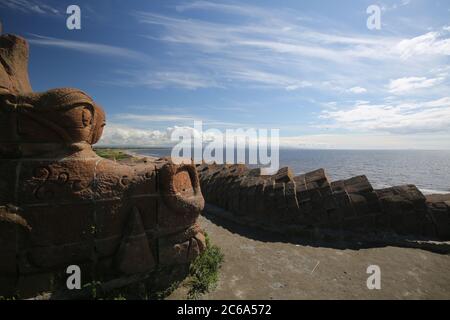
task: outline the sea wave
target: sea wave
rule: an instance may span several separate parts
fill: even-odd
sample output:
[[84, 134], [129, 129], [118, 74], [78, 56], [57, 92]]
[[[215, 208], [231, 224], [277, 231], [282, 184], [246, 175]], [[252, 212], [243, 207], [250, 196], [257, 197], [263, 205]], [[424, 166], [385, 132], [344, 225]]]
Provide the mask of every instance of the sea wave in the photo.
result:
[[419, 189], [422, 193], [426, 195], [433, 194], [446, 194], [450, 193], [450, 191], [435, 190], [429, 189], [425, 189], [419, 188]]

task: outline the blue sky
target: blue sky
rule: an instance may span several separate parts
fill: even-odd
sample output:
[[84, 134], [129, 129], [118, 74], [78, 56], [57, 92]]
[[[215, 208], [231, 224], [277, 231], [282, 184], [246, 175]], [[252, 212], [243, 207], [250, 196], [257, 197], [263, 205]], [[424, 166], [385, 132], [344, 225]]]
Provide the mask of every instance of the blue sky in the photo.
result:
[[[11, 0], [0, 2], [0, 16], [4, 33], [17, 33], [30, 41], [31, 55], [29, 70], [34, 91], [42, 91], [57, 87], [77, 87], [89, 93], [107, 112], [107, 126], [101, 144], [130, 145], [155, 145], [166, 144], [173, 128], [184, 127], [189, 130], [195, 120], [203, 120], [205, 129], [254, 128], [280, 129], [281, 146], [309, 148], [378, 149], [450, 149], [450, 3], [446, 0], [348, 1], [132, 1], [64, 1]], [[66, 25], [66, 7], [75, 3], [81, 7], [81, 30], [67, 30]], [[381, 8], [381, 30], [369, 30], [366, 25], [368, 6], [373, 4]]]

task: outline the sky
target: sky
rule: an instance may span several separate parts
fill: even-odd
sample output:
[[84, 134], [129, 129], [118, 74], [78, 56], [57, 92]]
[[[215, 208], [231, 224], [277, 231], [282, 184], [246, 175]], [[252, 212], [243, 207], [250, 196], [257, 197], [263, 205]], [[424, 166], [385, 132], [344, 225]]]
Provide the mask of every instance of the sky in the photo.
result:
[[[205, 129], [214, 128], [223, 131], [236, 128], [279, 129], [281, 147], [349, 149], [450, 149], [450, 4], [449, 0], [335, 1], [304, 1], [292, 0], [270, 1], [117, 1], [113, 0], [75, 1], [0, 0], [0, 18], [4, 33], [13, 33], [25, 37], [30, 43], [30, 78], [34, 91], [41, 91], [61, 87], [73, 87], [84, 90], [107, 111], [107, 125], [100, 145], [137, 146], [154, 146], [170, 144], [170, 134], [176, 129], [192, 130], [195, 121], [201, 120]], [[69, 30], [66, 26], [67, 6], [77, 4], [81, 10], [81, 30]], [[377, 5], [381, 11], [381, 26], [380, 30], [367, 28], [367, 7]]]

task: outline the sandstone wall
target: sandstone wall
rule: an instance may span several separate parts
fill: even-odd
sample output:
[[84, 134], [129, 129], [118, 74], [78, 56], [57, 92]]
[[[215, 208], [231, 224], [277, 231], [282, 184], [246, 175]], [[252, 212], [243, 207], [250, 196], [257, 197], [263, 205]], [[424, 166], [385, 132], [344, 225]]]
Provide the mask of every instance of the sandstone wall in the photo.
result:
[[424, 195], [413, 185], [406, 185], [374, 190], [366, 176], [359, 176], [344, 180], [330, 182], [323, 169], [321, 169], [298, 176], [294, 176], [289, 168], [281, 168], [276, 174], [269, 176], [260, 175], [260, 169], [250, 169], [243, 165], [227, 165], [203, 164], [197, 166], [202, 192], [207, 202], [231, 212], [242, 221], [258, 224], [273, 229], [282, 226], [304, 231], [322, 229], [334, 230], [340, 232], [351, 232], [406, 235], [416, 238], [449, 240], [450, 236], [450, 201], [427, 201]]
[[205, 239], [196, 222], [204, 204], [195, 167], [190, 165], [176, 165], [166, 159], [133, 165], [124, 165], [98, 157], [91, 148], [100, 138], [106, 123], [104, 110], [85, 93], [77, 89], [68, 88], [54, 89], [40, 93], [31, 92], [27, 71], [28, 47], [25, 40], [12, 35], [0, 36], [0, 270], [0, 296], [18, 295], [25, 297], [52, 289], [57, 285], [65, 286], [66, 268], [72, 264], [81, 267], [83, 284], [91, 280], [104, 281], [139, 274], [147, 274], [166, 268], [181, 266], [188, 267], [189, 263], [205, 249]]

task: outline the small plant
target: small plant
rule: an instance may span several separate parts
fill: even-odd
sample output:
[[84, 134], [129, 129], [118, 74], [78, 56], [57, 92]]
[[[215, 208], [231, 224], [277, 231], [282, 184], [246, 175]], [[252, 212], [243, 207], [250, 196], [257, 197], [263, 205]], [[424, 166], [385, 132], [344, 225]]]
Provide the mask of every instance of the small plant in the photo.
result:
[[223, 261], [224, 257], [219, 247], [211, 244], [209, 237], [205, 232], [206, 244], [206, 250], [194, 260], [190, 267], [190, 278], [187, 283], [190, 288], [188, 294], [188, 299], [197, 299], [200, 295], [205, 293], [214, 288], [218, 280], [218, 272]]
[[97, 148], [93, 150], [97, 153], [98, 157], [99, 156], [107, 159], [120, 161], [123, 160], [127, 159], [132, 158], [132, 156], [120, 150], [116, 149]]
[[83, 287], [84, 288], [89, 288], [90, 290], [91, 299], [95, 299], [94, 300], [99, 298], [98, 293], [98, 288], [100, 288], [101, 284], [101, 282], [99, 281], [95, 281], [95, 280], [85, 284]]

